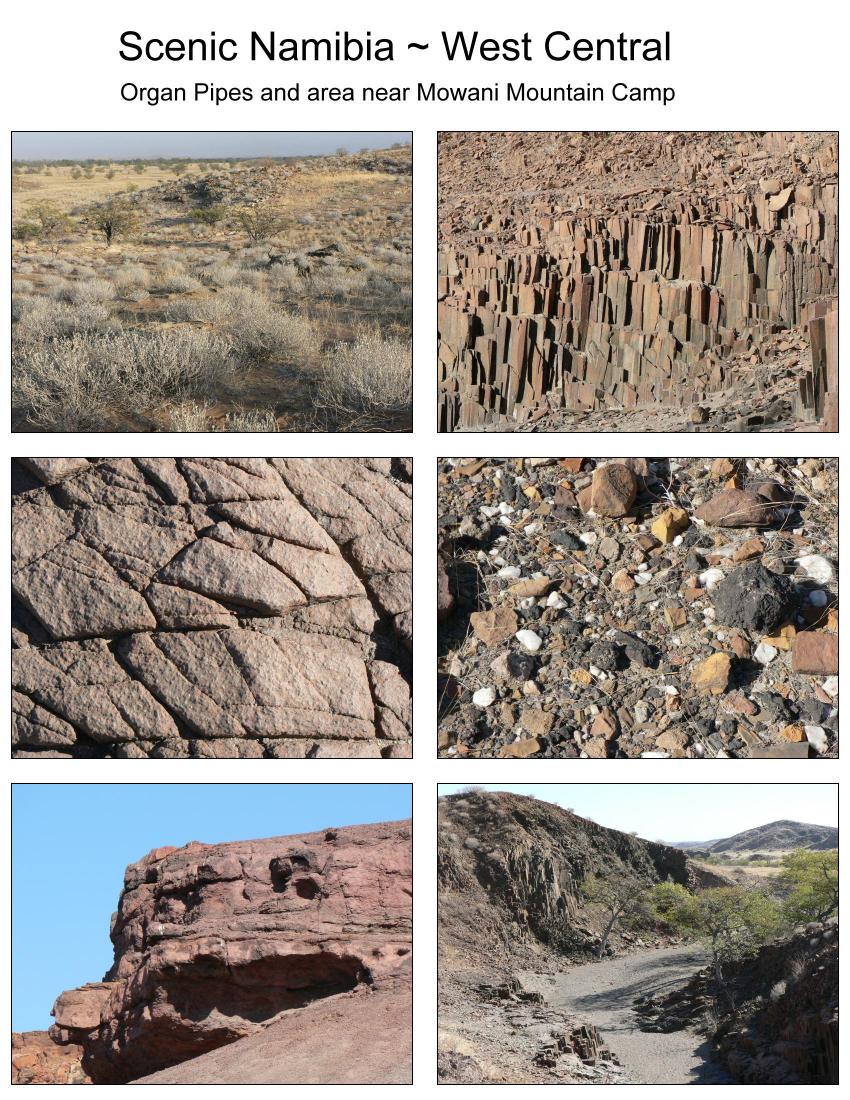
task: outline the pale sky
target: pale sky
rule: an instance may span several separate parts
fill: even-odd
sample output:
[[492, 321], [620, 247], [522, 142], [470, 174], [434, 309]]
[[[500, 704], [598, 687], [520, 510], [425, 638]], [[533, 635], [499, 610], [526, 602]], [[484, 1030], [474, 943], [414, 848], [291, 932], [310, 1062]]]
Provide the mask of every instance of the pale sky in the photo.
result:
[[[627, 832], [635, 831], [645, 839], [672, 842], [705, 841], [725, 838], [749, 829], [783, 819], [834, 827], [838, 826], [838, 785], [832, 784], [588, 784], [475, 784], [487, 790], [499, 790], [534, 796], [539, 800], [557, 804], [607, 827]], [[456, 793], [469, 784], [439, 784], [439, 795]]]
[[331, 153], [341, 146], [352, 153], [365, 148], [386, 148], [397, 142], [410, 142], [411, 132], [311, 131], [224, 131], [218, 132], [196, 131], [13, 131], [13, 160], [81, 159], [126, 159], [168, 157], [193, 158], [241, 158]]

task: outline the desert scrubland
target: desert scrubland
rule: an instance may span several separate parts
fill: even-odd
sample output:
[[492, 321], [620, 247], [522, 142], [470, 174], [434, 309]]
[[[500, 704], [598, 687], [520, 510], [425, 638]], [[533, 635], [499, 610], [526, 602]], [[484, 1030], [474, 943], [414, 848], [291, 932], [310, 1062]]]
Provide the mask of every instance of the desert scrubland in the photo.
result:
[[13, 166], [13, 429], [19, 431], [408, 431], [411, 424], [411, 148], [404, 147], [298, 158], [190, 162], [172, 160], [15, 162]]

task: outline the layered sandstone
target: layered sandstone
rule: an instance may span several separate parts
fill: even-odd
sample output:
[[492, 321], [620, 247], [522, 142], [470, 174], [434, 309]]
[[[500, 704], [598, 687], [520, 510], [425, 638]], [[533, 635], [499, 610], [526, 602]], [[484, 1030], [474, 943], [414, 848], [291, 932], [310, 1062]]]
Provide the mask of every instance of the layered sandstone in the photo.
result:
[[[755, 363], [798, 365], [795, 416], [837, 428], [837, 324], [830, 321], [837, 304], [837, 139], [830, 134], [549, 134], [484, 134], [443, 134], [440, 147], [439, 360], [439, 422], [441, 430], [521, 426], [559, 409], [585, 413], [672, 405], [684, 410], [750, 384]], [[795, 334], [811, 348], [802, 363], [790, 362], [781, 336]]]
[[[95, 1083], [124, 1083], [160, 1071], [270, 1029], [267, 1037], [248, 1047], [285, 1052], [289, 1045], [299, 1058], [304, 1027], [312, 1020], [355, 1017], [363, 1006], [365, 1020], [389, 997], [397, 1005], [409, 1002], [412, 906], [410, 822], [393, 822], [254, 841], [157, 849], [129, 868], [111, 929], [115, 963], [103, 979], [63, 993], [56, 999], [51, 1036], [56, 1044], [83, 1048], [82, 1066]], [[327, 1057], [314, 1071], [325, 1083], [358, 1078], [364, 1082], [390, 1073], [390, 1059], [371, 1060], [366, 1044], [341, 1067], [328, 1040]], [[402, 1066], [410, 1060], [410, 1014], [395, 1012], [376, 1044], [392, 1040]], [[293, 1080], [284, 1062], [266, 1064], [266, 1080]]]
[[378, 459], [19, 459], [13, 467], [13, 749], [18, 756], [125, 757], [223, 757], [406, 756], [410, 754], [411, 604], [411, 466], [402, 460]]

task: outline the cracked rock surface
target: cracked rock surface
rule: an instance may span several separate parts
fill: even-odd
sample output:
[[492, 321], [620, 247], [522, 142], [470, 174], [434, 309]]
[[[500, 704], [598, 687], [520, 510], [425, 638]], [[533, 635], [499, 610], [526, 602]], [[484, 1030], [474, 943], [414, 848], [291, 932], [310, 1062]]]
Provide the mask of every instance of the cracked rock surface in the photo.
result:
[[16, 756], [127, 757], [394, 757], [410, 755], [412, 466], [404, 459], [231, 459], [208, 458], [32, 459], [13, 462], [12, 560], [13, 680], [13, 750]]

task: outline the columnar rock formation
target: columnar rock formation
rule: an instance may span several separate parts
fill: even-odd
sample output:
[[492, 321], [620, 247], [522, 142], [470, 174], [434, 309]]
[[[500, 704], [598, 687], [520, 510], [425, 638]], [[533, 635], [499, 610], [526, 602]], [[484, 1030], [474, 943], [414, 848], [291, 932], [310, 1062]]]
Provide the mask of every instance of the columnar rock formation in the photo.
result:
[[[812, 320], [832, 313], [837, 292], [837, 142], [829, 135], [669, 135], [547, 135], [572, 141], [557, 151], [563, 176], [540, 164], [539, 134], [443, 135], [440, 160], [439, 351], [439, 426], [444, 430], [528, 423], [557, 408], [583, 412], [664, 405], [687, 408], [745, 382], [754, 362], [772, 358], [778, 333], [809, 327]], [[831, 431], [837, 424], [837, 343], [814, 332], [826, 322], [818, 321], [812, 332], [813, 360], [799, 371], [798, 417], [820, 418]], [[605, 161], [606, 137], [613, 157], [629, 142], [625, 164]], [[500, 156], [516, 167], [509, 183]], [[622, 190], [607, 181], [613, 170]]]
[[[95, 1083], [122, 1083], [180, 1063], [284, 1022], [289, 1012], [352, 991], [355, 1000], [343, 998], [338, 1005], [340, 1021], [374, 992], [409, 986], [411, 941], [411, 823], [395, 822], [255, 841], [156, 849], [126, 870], [124, 886], [111, 929], [115, 962], [104, 979], [61, 994], [53, 1007], [52, 1041], [83, 1047], [83, 1067]], [[392, 1024], [400, 1064], [409, 1059], [410, 1019], [402, 1017]], [[332, 1048], [317, 1073], [326, 1081], [349, 1079], [355, 1067], [337, 1067]], [[359, 1053], [361, 1080], [369, 1080], [369, 1050]], [[279, 1075], [268, 1079], [287, 1080], [285, 1067], [278, 1067]]]
[[405, 461], [384, 459], [127, 459], [20, 459], [13, 465], [13, 747], [18, 756], [197, 757], [410, 756], [412, 467]]

